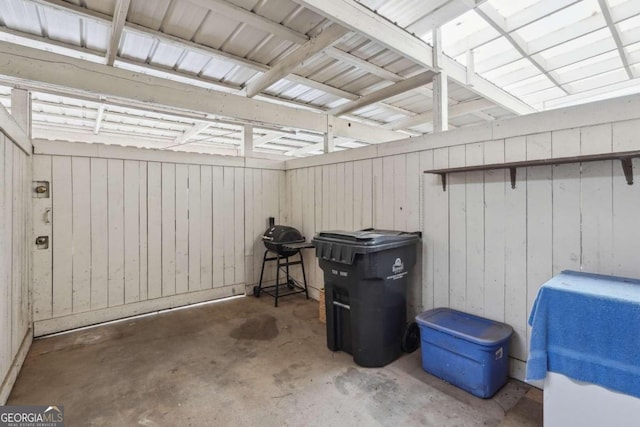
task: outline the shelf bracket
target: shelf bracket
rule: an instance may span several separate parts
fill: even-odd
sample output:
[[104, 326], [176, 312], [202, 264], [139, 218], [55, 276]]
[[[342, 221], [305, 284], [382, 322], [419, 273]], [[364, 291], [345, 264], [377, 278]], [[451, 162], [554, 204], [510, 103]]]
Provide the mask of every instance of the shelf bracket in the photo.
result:
[[512, 167], [513, 168], [509, 168], [510, 172], [511, 188], [514, 189], [516, 188], [516, 183], [517, 169]]
[[440, 174], [439, 174], [441, 178], [442, 187], [443, 191], [446, 191], [446, 173], [442, 173]]
[[624, 174], [628, 185], [633, 185], [633, 170], [632, 159], [629, 157], [628, 157], [620, 159], [621, 163]]

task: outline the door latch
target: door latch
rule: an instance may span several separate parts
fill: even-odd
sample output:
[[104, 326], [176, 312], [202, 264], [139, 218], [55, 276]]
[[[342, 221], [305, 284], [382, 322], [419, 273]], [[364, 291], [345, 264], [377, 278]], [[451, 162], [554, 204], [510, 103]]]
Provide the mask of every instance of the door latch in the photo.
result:
[[35, 242], [37, 249], [48, 249], [49, 247], [49, 237], [47, 236], [38, 236], [35, 241]]
[[33, 197], [36, 198], [49, 198], [49, 182], [45, 181], [33, 181], [32, 187], [34, 193]]

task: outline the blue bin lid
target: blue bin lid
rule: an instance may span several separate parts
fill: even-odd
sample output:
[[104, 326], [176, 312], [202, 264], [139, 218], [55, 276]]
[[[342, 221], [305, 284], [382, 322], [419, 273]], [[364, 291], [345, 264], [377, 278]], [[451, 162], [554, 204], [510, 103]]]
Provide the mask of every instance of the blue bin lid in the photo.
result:
[[415, 317], [419, 325], [429, 327], [482, 346], [488, 346], [498, 344], [509, 339], [513, 331], [512, 327], [503, 323], [498, 322], [448, 308], [437, 308], [423, 312]]

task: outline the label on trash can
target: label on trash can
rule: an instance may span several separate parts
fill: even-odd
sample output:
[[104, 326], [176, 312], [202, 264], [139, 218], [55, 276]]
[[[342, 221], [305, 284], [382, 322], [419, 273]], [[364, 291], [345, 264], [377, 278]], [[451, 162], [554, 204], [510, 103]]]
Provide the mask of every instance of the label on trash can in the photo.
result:
[[339, 276], [342, 277], [348, 277], [348, 272], [335, 270], [336, 269], [332, 269], [331, 271], [333, 275]]
[[406, 271], [404, 271], [404, 265], [401, 259], [402, 258], [396, 258], [396, 259], [391, 269], [394, 274], [386, 277], [387, 280], [396, 280], [401, 278], [407, 275], [409, 273]]

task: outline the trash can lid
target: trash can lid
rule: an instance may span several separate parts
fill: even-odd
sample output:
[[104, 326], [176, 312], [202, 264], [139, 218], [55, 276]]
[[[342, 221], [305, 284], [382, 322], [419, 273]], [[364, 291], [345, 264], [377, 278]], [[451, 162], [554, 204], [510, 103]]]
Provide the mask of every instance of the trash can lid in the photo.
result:
[[511, 326], [484, 318], [454, 310], [449, 308], [437, 308], [423, 312], [415, 317], [419, 325], [429, 327], [476, 344], [484, 346], [490, 346], [505, 341], [510, 338], [513, 330]]
[[371, 229], [373, 228], [356, 231], [344, 231], [340, 230], [326, 231], [321, 231], [315, 236], [314, 240], [318, 240], [331, 241], [335, 243], [350, 244], [360, 246], [375, 246], [399, 243], [403, 245], [419, 240], [419, 236], [415, 233], [405, 232], [404, 231]]

